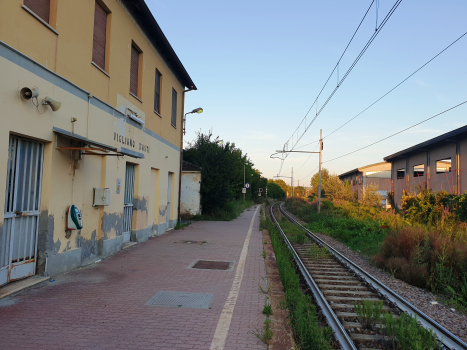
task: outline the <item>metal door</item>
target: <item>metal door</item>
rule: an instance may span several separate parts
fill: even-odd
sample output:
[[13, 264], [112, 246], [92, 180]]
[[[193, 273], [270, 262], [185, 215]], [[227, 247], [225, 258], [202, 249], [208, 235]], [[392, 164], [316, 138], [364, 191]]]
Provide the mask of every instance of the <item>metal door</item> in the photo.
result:
[[9, 155], [7, 176], [3, 233], [0, 230], [0, 285], [19, 279], [34, 275], [36, 267], [37, 237], [38, 230], [43, 160], [43, 143], [17, 137], [11, 136], [9, 140]]
[[125, 182], [124, 203], [123, 229], [124, 242], [129, 242], [130, 240], [132, 228], [133, 204], [134, 194], [135, 168], [134, 164], [127, 163], [126, 166]]
[[168, 176], [168, 184], [167, 199], [167, 203], [166, 218], [167, 228], [169, 228], [170, 213], [171, 199], [171, 189], [172, 177], [172, 173], [169, 173]]

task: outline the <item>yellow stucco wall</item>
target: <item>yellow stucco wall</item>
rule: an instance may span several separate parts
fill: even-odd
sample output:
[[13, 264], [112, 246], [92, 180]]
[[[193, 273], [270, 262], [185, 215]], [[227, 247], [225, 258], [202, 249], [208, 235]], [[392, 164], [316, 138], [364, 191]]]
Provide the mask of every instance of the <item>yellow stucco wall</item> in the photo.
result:
[[[108, 76], [91, 64], [93, 34], [94, 0], [70, 1], [53, 1], [57, 9], [52, 31], [22, 7], [22, 0], [0, 1], [0, 123], [0, 184], [7, 181], [9, 135], [16, 135], [44, 142], [44, 156], [39, 226], [38, 264], [47, 264], [40, 272], [58, 273], [77, 266], [84, 260], [100, 254], [105, 255], [121, 248], [126, 162], [135, 164], [134, 206], [132, 225], [132, 240], [163, 232], [177, 219], [180, 161], [180, 146], [183, 110], [183, 87], [118, 0], [103, 0], [112, 13], [108, 16], [110, 32], [109, 53], [106, 65]], [[87, 155], [75, 161], [73, 151], [56, 149], [59, 147], [76, 147], [76, 142], [54, 133], [53, 128], [116, 148], [124, 147], [145, 156], [141, 159], [131, 157]], [[143, 50], [141, 91], [138, 99], [129, 94], [130, 56], [132, 40]], [[81, 212], [84, 226], [82, 230], [72, 232], [68, 239], [65, 234], [66, 212], [70, 204], [75, 204]], [[154, 98], [154, 79], [156, 68], [162, 73], [161, 116], [153, 112]], [[93, 206], [93, 187], [110, 188], [110, 206]], [[20, 98], [20, 88], [35, 86], [39, 87], [39, 106]], [[177, 91], [177, 128], [171, 126], [172, 87]], [[136, 111], [145, 122], [143, 127], [124, 115], [126, 106]], [[47, 96], [62, 103], [61, 108], [55, 112], [40, 103]], [[0, 225], [3, 225], [5, 190], [0, 192]], [[168, 185], [169, 175], [171, 179], [170, 217], [167, 219]], [[117, 179], [121, 180], [120, 194], [117, 194]], [[119, 242], [106, 247], [104, 242]], [[131, 139], [133, 143], [125, 143], [125, 139]]]
[[[115, 228], [105, 233], [101, 228], [100, 222], [104, 212], [108, 214], [121, 214], [123, 210], [123, 197], [125, 180], [125, 163], [130, 162], [136, 164], [135, 198], [146, 201], [149, 206], [146, 210], [135, 210], [133, 221], [133, 230], [140, 230], [156, 224], [166, 222], [165, 217], [156, 216], [155, 207], [165, 210], [167, 199], [167, 180], [169, 173], [173, 173], [171, 220], [177, 219], [176, 200], [178, 196], [179, 151], [158, 140], [126, 122], [125, 116], [116, 117], [83, 100], [9, 61], [0, 56], [0, 74], [8, 84], [0, 84], [0, 116], [2, 121], [0, 150], [3, 155], [0, 164], [0, 183], [6, 183], [9, 133], [16, 134], [46, 142], [42, 186], [41, 212], [48, 211], [54, 218], [55, 233], [64, 232], [67, 207], [73, 203], [81, 210], [85, 224], [81, 232], [82, 238], [90, 238], [93, 232], [97, 229], [97, 239], [104, 238], [109, 239], [116, 236]], [[98, 142], [118, 148], [122, 146], [132, 148], [113, 139], [115, 132], [135, 140], [135, 150], [146, 155], [144, 159], [137, 159], [129, 157], [106, 157], [86, 155], [79, 162], [79, 168], [73, 171], [71, 151], [57, 149], [56, 136], [53, 131], [54, 126]], [[41, 98], [48, 96], [63, 103], [60, 111], [54, 112], [48, 107], [40, 105], [38, 110], [30, 100], [26, 102], [20, 98], [19, 92], [22, 86], [38, 86]], [[111, 188], [111, 205], [103, 207], [92, 207], [93, 187]], [[72, 237], [60, 246], [59, 253], [66, 249], [75, 249], [77, 231], [73, 231]], [[0, 217], [3, 213], [5, 192], [0, 190]], [[121, 194], [116, 194], [117, 177], [122, 180]], [[69, 141], [65, 138], [60, 137], [60, 147], [70, 146]], [[149, 146], [149, 152], [139, 151], [138, 143]], [[55, 234], [53, 239], [63, 241], [63, 234]], [[159, 169], [156, 177], [153, 173], [155, 168]], [[70, 122], [72, 117], [78, 120], [74, 123]]]
[[[156, 51], [118, 0], [103, 0], [111, 12], [110, 21], [108, 68], [109, 77], [92, 64], [93, 34], [95, 0], [83, 0], [77, 1], [65, 0], [57, 2], [57, 22], [55, 28], [58, 35], [22, 8], [23, 0], [0, 1], [0, 40], [16, 49], [107, 103], [116, 108], [118, 95], [122, 96], [144, 112], [146, 127], [177, 146], [180, 145], [180, 130], [182, 119], [182, 101], [183, 87]], [[143, 52], [142, 90], [140, 96], [141, 102], [129, 93], [131, 45], [133, 40]], [[161, 118], [153, 111], [154, 101], [155, 76], [156, 67], [162, 74], [161, 107]], [[171, 125], [172, 87], [177, 91], [177, 129]]]

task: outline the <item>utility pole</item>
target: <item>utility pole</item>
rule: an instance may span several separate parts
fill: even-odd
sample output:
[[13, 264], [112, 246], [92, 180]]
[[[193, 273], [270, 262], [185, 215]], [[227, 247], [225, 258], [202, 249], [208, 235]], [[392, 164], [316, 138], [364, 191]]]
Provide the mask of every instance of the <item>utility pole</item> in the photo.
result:
[[292, 171], [291, 176], [292, 174], [291, 179], [291, 196], [293, 199], [294, 195], [293, 180], [293, 168], [292, 166]]
[[320, 134], [319, 147], [320, 147], [319, 154], [319, 174], [318, 193], [318, 213], [320, 213], [321, 203], [321, 174], [322, 156], [323, 145], [322, 140], [322, 129], [320, 129]]
[[[245, 177], [245, 163], [244, 166], [244, 189], [247, 188], [245, 186], [246, 186]], [[245, 193], [246, 195], [245, 191], [246, 193], [245, 189], [243, 195], [243, 199], [245, 203]]]

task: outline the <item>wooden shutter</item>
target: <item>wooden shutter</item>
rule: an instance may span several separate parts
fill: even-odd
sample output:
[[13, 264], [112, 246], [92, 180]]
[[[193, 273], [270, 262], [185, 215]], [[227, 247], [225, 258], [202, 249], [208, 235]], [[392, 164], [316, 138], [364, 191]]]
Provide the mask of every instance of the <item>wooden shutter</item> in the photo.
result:
[[43, 20], [47, 23], [49, 23], [50, 7], [50, 0], [24, 0], [24, 5], [27, 7]]
[[94, 23], [93, 46], [93, 50], [92, 61], [96, 64], [101, 68], [105, 70], [105, 60], [106, 38], [107, 14], [105, 10], [95, 1], [95, 14]]
[[161, 79], [161, 74], [156, 68], [155, 85], [154, 104], [154, 110], [158, 113], [160, 113], [160, 99]]
[[174, 127], [176, 127], [177, 111], [177, 93], [175, 89], [172, 89], [172, 111], [171, 122]]
[[130, 78], [130, 92], [136, 96], [137, 96], [138, 92], [138, 81], [139, 51], [133, 46], [132, 45], [131, 52], [131, 57]]

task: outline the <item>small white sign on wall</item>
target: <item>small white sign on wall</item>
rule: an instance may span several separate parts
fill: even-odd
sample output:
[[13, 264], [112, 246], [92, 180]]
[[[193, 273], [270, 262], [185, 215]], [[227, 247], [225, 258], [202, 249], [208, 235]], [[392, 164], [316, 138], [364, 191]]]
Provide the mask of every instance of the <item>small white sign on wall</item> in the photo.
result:
[[116, 194], [120, 194], [121, 190], [121, 179], [117, 178], [116, 187]]

